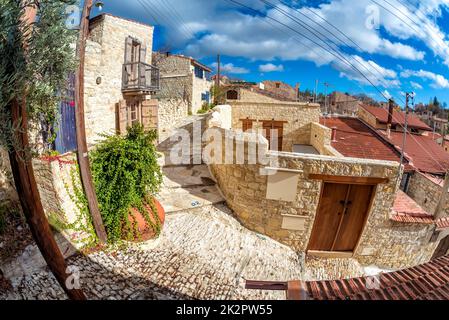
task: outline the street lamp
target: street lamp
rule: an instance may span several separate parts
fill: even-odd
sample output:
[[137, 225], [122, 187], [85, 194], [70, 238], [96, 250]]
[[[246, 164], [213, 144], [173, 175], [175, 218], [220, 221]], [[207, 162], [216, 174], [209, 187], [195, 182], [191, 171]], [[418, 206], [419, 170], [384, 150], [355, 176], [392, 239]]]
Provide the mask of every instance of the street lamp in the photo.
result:
[[104, 2], [99, 0], [100, 1], [95, 1], [95, 6], [100, 10], [98, 11], [102, 11], [104, 4]]

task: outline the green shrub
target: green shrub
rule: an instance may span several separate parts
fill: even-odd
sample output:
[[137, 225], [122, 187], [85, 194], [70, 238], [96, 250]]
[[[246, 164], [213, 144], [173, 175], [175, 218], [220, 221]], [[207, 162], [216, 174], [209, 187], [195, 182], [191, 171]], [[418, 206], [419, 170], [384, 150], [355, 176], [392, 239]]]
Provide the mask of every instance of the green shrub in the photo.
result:
[[130, 239], [135, 237], [135, 226], [130, 225], [128, 218], [131, 208], [135, 208], [140, 211], [149, 225], [153, 227], [157, 234], [160, 230], [160, 223], [155, 225], [151, 221], [145, 206], [149, 205], [153, 209], [155, 221], [160, 222], [151, 197], [158, 191], [162, 181], [162, 173], [157, 161], [158, 157], [154, 143], [157, 137], [156, 131], [144, 132], [142, 125], [136, 125], [128, 129], [127, 136], [108, 135], [92, 153], [92, 171], [100, 208], [110, 242], [115, 242], [124, 237]]

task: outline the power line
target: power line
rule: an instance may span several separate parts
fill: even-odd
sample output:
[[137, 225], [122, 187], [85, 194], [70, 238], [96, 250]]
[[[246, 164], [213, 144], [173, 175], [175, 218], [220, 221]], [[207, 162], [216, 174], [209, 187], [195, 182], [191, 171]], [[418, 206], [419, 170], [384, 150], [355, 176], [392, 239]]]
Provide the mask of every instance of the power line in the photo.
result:
[[[347, 57], [350, 59], [355, 62], [369, 72], [373, 76], [382, 84], [384, 88], [387, 88], [388, 86], [384, 77], [382, 73], [376, 64], [370, 65], [377, 71], [380, 76], [378, 79], [371, 70], [365, 65], [359, 61], [352, 57]], [[328, 29], [324, 27], [303, 13], [298, 9], [296, 9], [282, 1], [279, 1], [283, 4], [289, 8], [297, 12], [321, 27], [330, 33], [345, 45], [351, 47], [348, 43], [343, 40], [339, 38], [332, 32]], [[332, 24], [328, 23], [332, 26], [340, 33], [342, 34], [358, 47], [362, 52], [365, 51], [339, 29]], [[325, 39], [320, 38], [320, 40], [326, 43], [325, 40], [328, 39], [338, 48], [340, 47], [333, 41], [318, 31]], [[328, 21], [327, 20], [306, 7], [302, 7], [307, 9], [313, 13], [324, 21]], [[274, 9], [275, 5], [264, 0], [260, 0], [265, 3], [269, 3]], [[288, 13], [288, 17], [293, 20], [299, 22], [295, 17], [295, 19]], [[306, 25], [316, 31], [316, 29], [307, 24]], [[343, 56], [341, 56], [345, 59], [347, 58]], [[279, 11], [280, 9], [275, 8]], [[332, 49], [336, 51], [333, 47]], [[386, 99], [388, 98], [384, 96]]]
[[[289, 18], [313, 34], [333, 51], [330, 51], [314, 40], [304, 35], [293, 29], [292, 30], [305, 37], [331, 54], [341, 61], [345, 62], [346, 64], [357, 72], [363, 77], [383, 96], [388, 99], [378, 87], [362, 72], [355, 66], [345, 57], [339, 52], [333, 48], [328, 43], [318, 36], [301, 22], [285, 13], [284, 10], [278, 8], [265, 0], [260, 0], [265, 3], [269, 3], [271, 7], [280, 12], [285, 16]], [[285, 26], [291, 29], [291, 27], [282, 23]], [[360, 63], [365, 69], [369, 69]], [[231, 0], [230, 1], [237, 3], [237, 1]], [[273, 19], [272, 17], [267, 16], [265, 17]], [[376, 80], [380, 80], [377, 77]]]
[[[371, 80], [362, 72], [356, 67], [335, 54], [322, 46], [322, 45], [318, 43], [306, 35], [302, 34], [288, 25], [278, 20], [273, 18], [266, 15], [265, 17], [276, 22], [281, 25], [304, 37], [305, 38], [314, 43], [325, 51], [333, 55], [333, 56], [351, 66], [367, 80], [379, 93], [382, 96], [388, 101], [389, 99], [377, 86], [373, 84]], [[436, 163], [442, 168], [444, 169], [432, 155], [423, 147], [421, 143], [411, 135], [411, 137], [432, 159]], [[255, 12], [261, 14], [259, 10], [254, 9], [239, 2], [235, 0], [226, 0], [228, 1]], [[397, 119], [395, 119], [398, 123], [400, 127], [404, 128]], [[404, 134], [407, 134], [406, 130], [404, 130]], [[400, 100], [404, 101], [400, 96]], [[330, 49], [334, 50], [333, 48]]]

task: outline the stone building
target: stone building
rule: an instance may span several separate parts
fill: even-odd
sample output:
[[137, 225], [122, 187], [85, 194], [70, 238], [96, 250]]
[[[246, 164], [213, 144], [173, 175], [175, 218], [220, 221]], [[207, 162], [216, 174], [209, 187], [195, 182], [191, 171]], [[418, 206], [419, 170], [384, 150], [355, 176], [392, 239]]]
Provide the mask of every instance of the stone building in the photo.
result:
[[185, 116], [189, 113], [194, 114], [198, 112], [202, 107], [204, 103], [210, 104], [211, 100], [211, 90], [213, 83], [210, 78], [211, 69], [193, 58], [181, 55], [168, 53], [161, 53], [155, 52], [153, 55], [153, 60], [156, 67], [160, 69], [161, 77], [161, 90], [156, 96], [159, 100], [162, 108], [175, 109], [177, 113], [181, 113]]
[[333, 114], [347, 115], [356, 116], [358, 112], [358, 110], [362, 103], [359, 100], [352, 96], [347, 94], [335, 91], [329, 97], [329, 105], [330, 109], [329, 112]]
[[[424, 211], [405, 194], [399, 190], [401, 178], [404, 167], [399, 165], [399, 152], [379, 141], [378, 149], [386, 152], [388, 158], [380, 159], [345, 155], [344, 149], [339, 149], [332, 129], [320, 124], [320, 108], [318, 104], [284, 103], [277, 101], [257, 101], [228, 100], [229, 105], [215, 108], [208, 125], [218, 131], [213, 139], [226, 161], [215, 155], [209, 160], [209, 166], [227, 202], [243, 225], [250, 229], [267, 235], [297, 250], [321, 257], [355, 258], [364, 265], [374, 264], [388, 268], [398, 268], [412, 266], [430, 260], [447, 230], [435, 233], [436, 222], [427, 216], [426, 224], [412, 223], [407, 219]], [[279, 133], [282, 149], [273, 149], [273, 131]], [[263, 122], [271, 119], [277, 125], [271, 127], [271, 136], [267, 136], [267, 131], [258, 129], [269, 129]], [[250, 150], [258, 150], [258, 159], [255, 163]], [[248, 89], [239, 89], [239, 98]], [[377, 136], [374, 129], [372, 135]]]
[[299, 99], [299, 94], [300, 84], [296, 84], [295, 88], [285, 82], [279, 81], [265, 80], [260, 83], [260, 88], [268, 92], [285, 97], [285, 99], [288, 99], [292, 101], [298, 101]]
[[157, 129], [157, 102], [151, 96], [160, 89], [159, 78], [159, 71], [152, 64], [152, 52], [154, 27], [108, 14], [102, 14], [90, 20], [90, 32], [86, 46], [85, 71], [85, 106], [86, 132], [88, 143], [92, 145], [97, 141], [102, 133], [126, 132], [126, 127], [136, 123], [141, 123], [148, 129]]

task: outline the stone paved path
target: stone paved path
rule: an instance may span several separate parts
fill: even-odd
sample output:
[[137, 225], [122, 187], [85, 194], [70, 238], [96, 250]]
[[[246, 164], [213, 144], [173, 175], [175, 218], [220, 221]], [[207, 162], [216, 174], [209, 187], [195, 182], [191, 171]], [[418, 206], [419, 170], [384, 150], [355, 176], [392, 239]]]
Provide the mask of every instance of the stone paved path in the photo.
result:
[[[225, 203], [205, 165], [189, 166], [167, 166], [163, 168], [164, 178], [162, 189], [158, 197], [167, 212], [166, 221], [162, 234], [158, 239], [139, 245], [129, 245], [126, 249], [93, 253], [86, 256], [79, 255], [68, 259], [68, 265], [79, 270], [81, 287], [91, 299], [285, 299], [285, 292], [245, 290], [244, 279], [256, 280], [331, 279], [361, 275], [362, 268], [352, 260], [321, 260], [307, 258], [287, 247], [269, 238], [253, 232], [241, 226]], [[0, 299], [65, 299], [65, 295], [49, 271], [44, 267], [34, 269], [25, 276], [19, 275], [11, 279], [14, 290], [6, 293], [0, 292]], [[165, 154], [170, 149], [165, 145]], [[345, 275], [341, 270], [350, 270]]]
[[[220, 299], [285, 299], [283, 292], [263, 292], [244, 289], [244, 279], [259, 279], [274, 280], [297, 279], [301, 277], [303, 259], [290, 249], [272, 240], [249, 231], [241, 226], [224, 205], [204, 207], [169, 215], [161, 237], [155, 241], [151, 241], [142, 246], [133, 245], [125, 251], [106, 253], [102, 252], [94, 253], [87, 257], [79, 256], [69, 259], [68, 264], [79, 268], [81, 278], [81, 285], [91, 299], [165, 299], [169, 298]], [[65, 297], [48, 271], [42, 271], [17, 280], [15, 293], [8, 297], [32, 299], [40, 298], [55, 299]]]

